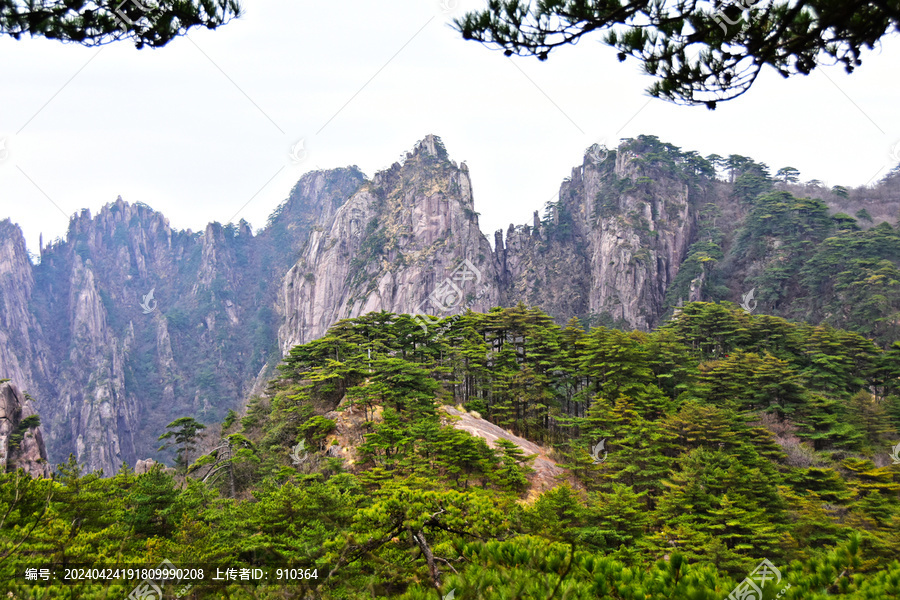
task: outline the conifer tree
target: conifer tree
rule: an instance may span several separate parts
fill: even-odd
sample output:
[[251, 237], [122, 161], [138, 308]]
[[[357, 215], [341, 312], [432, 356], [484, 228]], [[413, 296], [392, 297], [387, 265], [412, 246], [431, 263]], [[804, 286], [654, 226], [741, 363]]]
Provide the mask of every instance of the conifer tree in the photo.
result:
[[175, 458], [181, 470], [186, 475], [188, 467], [191, 463], [190, 453], [195, 448], [196, 440], [200, 430], [204, 429], [207, 427], [190, 417], [182, 417], [173, 421], [165, 427], [170, 430], [159, 436], [159, 440], [170, 440], [163, 444], [158, 450], [162, 451], [174, 445], [179, 447]]

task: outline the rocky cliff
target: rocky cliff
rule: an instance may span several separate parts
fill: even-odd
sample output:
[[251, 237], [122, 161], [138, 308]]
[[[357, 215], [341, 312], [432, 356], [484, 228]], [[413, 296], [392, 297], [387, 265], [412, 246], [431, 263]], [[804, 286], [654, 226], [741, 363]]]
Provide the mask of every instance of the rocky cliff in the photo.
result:
[[482, 311], [500, 303], [499, 268], [489, 243], [479, 229], [467, 167], [450, 162], [439, 139], [430, 135], [410, 152], [401, 166], [398, 162], [361, 186], [333, 215], [310, 235], [299, 261], [285, 274], [278, 305], [284, 320], [279, 332], [280, 349], [284, 354], [293, 346], [320, 337], [335, 321], [375, 311], [437, 315], [452, 314], [465, 306]]
[[43, 439], [39, 418], [36, 413], [32, 399], [26, 394], [21, 393], [17, 387], [8, 381], [0, 380], [0, 472], [6, 472], [20, 468], [33, 477], [49, 477], [50, 467]]
[[26, 259], [20, 231], [6, 223], [2, 247], [12, 256], [1, 263], [0, 295], [6, 305], [0, 343], [0, 371], [39, 397], [51, 459], [57, 463], [73, 452], [88, 469], [114, 473], [123, 461], [133, 465], [137, 458], [155, 454], [156, 439], [174, 414], [196, 414], [203, 420], [221, 419], [228, 406], [234, 406], [275, 347], [275, 315], [266, 273], [272, 258], [254, 252], [249, 227], [210, 224], [202, 234], [172, 230], [163, 216], [142, 205], [131, 205], [119, 199], [93, 218], [87, 210], [72, 218], [66, 241], [60, 240], [42, 249], [41, 263], [35, 267]]
[[[426, 136], [399, 162], [369, 179], [355, 167], [307, 173], [256, 235], [247, 224], [209, 224], [203, 232], [173, 230], [163, 216], [145, 205], [116, 200], [94, 215], [86, 210], [72, 217], [66, 237], [43, 247], [38, 264], [29, 259], [20, 229], [6, 220], [0, 226], [0, 374], [37, 398], [51, 464], [62, 461], [72, 452], [89, 469], [113, 473], [124, 463], [156, 455], [157, 439], [170, 421], [187, 414], [208, 423], [217, 421], [266, 381], [279, 359], [294, 345], [318, 338], [337, 320], [379, 310], [440, 316], [522, 302], [542, 308], [563, 323], [576, 316], [583, 323], [647, 329], [660, 324], [677, 300], [737, 299], [754, 271], [779, 262], [776, 255], [730, 258], [746, 218], [766, 220], [752, 199], [776, 186], [764, 166], [743, 157], [700, 157], [645, 135], [609, 150], [595, 145], [561, 185], [559, 197], [531, 222], [494, 235], [494, 248], [480, 230], [467, 166], [451, 161], [439, 137]], [[875, 215], [895, 215], [900, 204], [895, 181], [874, 191], [840, 198]], [[760, 230], [765, 247], [784, 249], [785, 239]], [[807, 187], [794, 193], [820, 193]]]
[[664, 148], [665, 157], [676, 169], [660, 169], [654, 158], [641, 160], [653, 151], [645, 144], [635, 143], [613, 152], [596, 146], [586, 154], [584, 161], [561, 186], [558, 201], [549, 205], [545, 219], [541, 220], [536, 212], [532, 226], [509, 227], [504, 245], [499, 231], [496, 235], [496, 248], [503, 275], [504, 303], [508, 305], [520, 301], [541, 307], [559, 319], [577, 316], [589, 322], [602, 322], [646, 329], [656, 325], [666, 310], [665, 297], [696, 231], [696, 208], [709, 193], [710, 181], [689, 172], [677, 152]]

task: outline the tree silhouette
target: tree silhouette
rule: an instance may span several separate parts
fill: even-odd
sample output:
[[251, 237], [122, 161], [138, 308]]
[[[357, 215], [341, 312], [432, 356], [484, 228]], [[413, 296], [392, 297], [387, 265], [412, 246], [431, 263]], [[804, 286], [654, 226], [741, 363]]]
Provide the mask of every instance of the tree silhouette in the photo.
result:
[[206, 427], [191, 417], [182, 417], [169, 423], [166, 427], [169, 431], [159, 436], [158, 440], [171, 440], [160, 446], [159, 451], [161, 451], [175, 445], [179, 446], [176, 457], [176, 462], [181, 466], [186, 474], [189, 463], [189, 452], [195, 448], [195, 441], [199, 431]]
[[828, 0], [770, 0], [766, 2], [751, 0], [671, 2], [621, 2], [617, 0], [563, 0], [535, 2], [528, 0], [490, 0], [486, 10], [471, 12], [453, 22], [464, 38], [503, 48], [506, 55], [531, 55], [545, 61], [553, 49], [577, 42], [592, 32], [605, 32], [602, 41], [617, 50], [620, 62], [634, 56], [657, 81], [648, 89], [650, 95], [684, 105], [703, 105], [714, 110], [717, 101], [731, 100], [749, 91], [765, 64], [786, 78], [798, 74], [806, 75], [828, 60], [843, 65], [848, 74], [861, 64], [862, 48], [870, 49], [885, 35], [900, 27], [900, 6], [895, 2], [835, 2]]
[[186, 35], [189, 29], [199, 26], [214, 29], [241, 15], [241, 8], [237, 0], [113, 0], [109, 3], [96, 0], [49, 0], [37, 3], [18, 0], [0, 0], [0, 35], [8, 35], [17, 40], [26, 35], [76, 43], [91, 47], [128, 39], [132, 40], [137, 48], [164, 46], [177, 37]]

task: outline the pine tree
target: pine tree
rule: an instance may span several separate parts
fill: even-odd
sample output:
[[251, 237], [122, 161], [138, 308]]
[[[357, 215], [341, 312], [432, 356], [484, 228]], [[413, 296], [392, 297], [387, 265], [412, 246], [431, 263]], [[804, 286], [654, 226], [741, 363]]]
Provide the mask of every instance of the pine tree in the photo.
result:
[[177, 503], [178, 495], [172, 475], [163, 470], [162, 465], [156, 463], [150, 471], [137, 477], [125, 501], [128, 512], [125, 520], [135, 533], [143, 537], [166, 536], [172, 533], [180, 517], [180, 511]]
[[161, 446], [158, 450], [162, 451], [174, 445], [179, 447], [176, 456], [176, 461], [180, 468], [182, 473], [186, 474], [189, 466], [192, 463], [190, 454], [196, 446], [196, 442], [199, 431], [207, 427], [190, 417], [182, 417], [169, 423], [166, 427], [169, 431], [159, 436], [159, 441], [172, 439]]
[[672, 435], [672, 443], [682, 452], [689, 451], [695, 448], [704, 447], [711, 449], [719, 448], [728, 451], [734, 448], [737, 444], [734, 418], [732, 413], [714, 406], [701, 404], [695, 401], [691, 401], [682, 405], [678, 413], [668, 416], [663, 423], [663, 428]]
[[858, 431], [863, 434], [864, 438], [869, 445], [878, 449], [884, 448], [897, 435], [897, 431], [892, 427], [887, 413], [882, 405], [876, 402], [873, 396], [866, 391], [861, 390], [850, 398], [847, 407], [847, 421]]
[[590, 494], [586, 508], [590, 517], [587, 525], [580, 539], [602, 549], [615, 550], [623, 547], [632, 547], [641, 539], [646, 532], [649, 523], [644, 500], [631, 486], [615, 483], [610, 487], [609, 492]]
[[691, 387], [697, 376], [697, 363], [687, 347], [679, 342], [674, 332], [668, 329], [660, 329], [649, 336], [646, 345], [647, 359], [657, 379], [656, 384], [671, 398], [676, 398]]

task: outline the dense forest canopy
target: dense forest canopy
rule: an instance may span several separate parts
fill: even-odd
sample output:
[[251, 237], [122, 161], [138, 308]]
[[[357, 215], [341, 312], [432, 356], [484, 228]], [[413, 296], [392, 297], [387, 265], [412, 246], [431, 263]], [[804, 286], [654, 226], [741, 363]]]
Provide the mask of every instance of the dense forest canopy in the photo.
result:
[[[283, 598], [285, 593], [325, 598], [405, 597], [520, 598], [721, 599], [748, 580], [765, 558], [781, 575], [762, 583], [768, 599], [891, 598], [900, 594], [900, 468], [889, 456], [900, 435], [900, 343], [885, 350], [859, 334], [749, 313], [730, 304], [686, 303], [668, 324], [651, 333], [555, 325], [545, 313], [525, 305], [447, 318], [425, 330], [411, 316], [380, 312], [337, 323], [324, 338], [293, 348], [266, 394], [206, 433], [204, 454], [174, 471], [157, 466], [139, 476], [125, 466], [111, 478], [81, 473], [73, 459], [51, 480], [33, 480], [16, 473], [5, 473], [0, 488], [0, 571], [16, 598], [124, 598], [136, 582], [47, 583], [22, 580], [24, 568], [52, 563], [93, 565], [146, 564], [294, 567], [318, 574], [289, 588], [275, 582], [192, 582], [184, 597]], [[453, 405], [544, 445], [565, 473], [555, 487], [538, 492], [532, 484], [532, 460], [514, 443], [490, 444], [451, 425], [445, 405]], [[352, 421], [361, 442], [345, 447]], [[203, 434], [196, 430], [182, 440], [191, 444]], [[180, 433], [193, 423], [172, 423]]]

